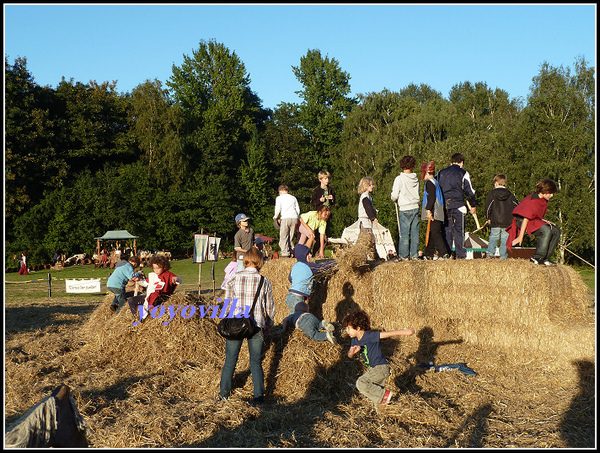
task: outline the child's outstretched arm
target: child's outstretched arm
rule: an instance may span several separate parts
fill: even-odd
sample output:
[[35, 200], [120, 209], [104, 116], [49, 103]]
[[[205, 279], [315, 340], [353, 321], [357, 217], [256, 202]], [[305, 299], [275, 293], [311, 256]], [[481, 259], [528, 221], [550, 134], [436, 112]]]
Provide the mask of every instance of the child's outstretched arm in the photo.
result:
[[356, 354], [360, 352], [361, 348], [362, 347], [357, 345], [355, 346], [351, 346], [348, 352], [348, 356], [349, 358], [353, 358]]
[[406, 328], [408, 329], [389, 331], [384, 331], [380, 332], [380, 339], [386, 338], [394, 336], [409, 336], [414, 335], [415, 331], [413, 328]]

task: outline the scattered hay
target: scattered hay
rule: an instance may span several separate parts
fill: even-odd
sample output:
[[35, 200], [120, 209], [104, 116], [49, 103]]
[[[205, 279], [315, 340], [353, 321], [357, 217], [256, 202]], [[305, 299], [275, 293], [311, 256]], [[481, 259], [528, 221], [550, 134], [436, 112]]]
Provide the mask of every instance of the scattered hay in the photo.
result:
[[[284, 301], [289, 287], [288, 275], [295, 259], [268, 261], [260, 272], [272, 281], [277, 314], [271, 336], [266, 340], [263, 364], [268, 401], [261, 410], [250, 405], [252, 389], [247, 348], [244, 344], [238, 360], [231, 400], [215, 405], [224, 357], [224, 341], [216, 331], [218, 319], [176, 316], [166, 325], [169, 315], [133, 326], [135, 319], [127, 307], [111, 313], [112, 293], [106, 296], [91, 314], [61, 313], [59, 304], [46, 328], [10, 331], [5, 344], [5, 417], [8, 424], [61, 381], [71, 386], [79, 408], [91, 427], [90, 445], [99, 448], [224, 448], [302, 447], [307, 448], [395, 448], [593, 447], [595, 440], [595, 395], [594, 326], [581, 278], [568, 267], [541, 268], [519, 260], [485, 260], [383, 263], [365, 261], [367, 245], [350, 247], [337, 261], [336, 268], [316, 277], [310, 311], [335, 322], [339, 345], [312, 341], [298, 329], [283, 332], [279, 324], [289, 311]], [[398, 394], [381, 414], [355, 389], [355, 381], [365, 368], [360, 360], [346, 357], [350, 340], [338, 325], [345, 313], [358, 307], [370, 313], [373, 329], [416, 328], [416, 336], [383, 339], [381, 345], [392, 370], [386, 386]], [[458, 371], [426, 372], [419, 364], [432, 361], [436, 364], [465, 362], [478, 373], [467, 377]], [[176, 292], [168, 303], [181, 306], [219, 305], [216, 300]], [[28, 314], [24, 311], [11, 310], [6, 325], [15, 325]]]

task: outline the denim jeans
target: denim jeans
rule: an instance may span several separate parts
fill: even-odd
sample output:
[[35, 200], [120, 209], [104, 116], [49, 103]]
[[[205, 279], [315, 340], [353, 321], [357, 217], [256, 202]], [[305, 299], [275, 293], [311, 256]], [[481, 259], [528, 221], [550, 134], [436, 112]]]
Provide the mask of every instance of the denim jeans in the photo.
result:
[[125, 295], [125, 289], [123, 288], [110, 287], [106, 288], [114, 294], [114, 298], [111, 305], [120, 307], [124, 305], [126, 300]]
[[[261, 329], [252, 337], [247, 340], [248, 344], [250, 367], [253, 385], [254, 398], [263, 397], [265, 392], [264, 375], [262, 364], [263, 334]], [[222, 370], [219, 395], [223, 397], [229, 397], [232, 387], [232, 383], [235, 370], [240, 350], [244, 340], [226, 340], [225, 349], [225, 362]]]
[[488, 248], [487, 252], [488, 256], [493, 256], [499, 240], [500, 240], [499, 249], [499, 258], [504, 259], [508, 258], [507, 247], [506, 243], [508, 242], [509, 233], [504, 230], [506, 229], [499, 227], [493, 227], [490, 232]]
[[364, 374], [360, 376], [356, 382], [357, 389], [370, 400], [376, 404], [382, 403], [381, 402], [385, 393], [385, 388], [384, 386], [387, 379], [390, 375], [390, 368], [388, 364], [382, 364], [368, 369]]
[[320, 329], [324, 329], [323, 323], [316, 317], [310, 313], [306, 313], [298, 319], [297, 323], [297, 327], [308, 336], [311, 340], [318, 341], [327, 341], [327, 336], [326, 332], [319, 331]]
[[289, 309], [289, 314], [293, 314], [295, 311], [295, 305], [301, 302], [307, 302], [306, 298], [304, 296], [291, 292], [289, 292], [285, 300], [286, 305]]
[[403, 258], [406, 257], [416, 258], [418, 256], [419, 234], [419, 208], [416, 209], [400, 211], [399, 213], [400, 225], [399, 256]]
[[554, 225], [546, 224], [541, 227], [532, 234], [537, 238], [536, 249], [531, 257], [539, 261], [549, 260], [558, 244], [559, 240], [560, 240], [561, 230]]

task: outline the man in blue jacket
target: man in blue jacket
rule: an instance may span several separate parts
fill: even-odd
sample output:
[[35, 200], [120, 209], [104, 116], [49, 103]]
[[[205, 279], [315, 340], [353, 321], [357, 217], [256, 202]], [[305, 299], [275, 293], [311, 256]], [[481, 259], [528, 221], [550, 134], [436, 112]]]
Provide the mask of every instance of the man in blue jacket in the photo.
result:
[[442, 190], [446, 209], [445, 232], [447, 244], [451, 251], [452, 245], [454, 241], [455, 255], [455, 259], [462, 259], [466, 258], [466, 249], [464, 246], [464, 217], [467, 212], [464, 199], [468, 200], [471, 206], [470, 212], [474, 215], [476, 214], [476, 202], [475, 191], [471, 183], [469, 173], [463, 169], [464, 161], [464, 156], [460, 153], [454, 153], [451, 158], [451, 165], [439, 171], [436, 178]]

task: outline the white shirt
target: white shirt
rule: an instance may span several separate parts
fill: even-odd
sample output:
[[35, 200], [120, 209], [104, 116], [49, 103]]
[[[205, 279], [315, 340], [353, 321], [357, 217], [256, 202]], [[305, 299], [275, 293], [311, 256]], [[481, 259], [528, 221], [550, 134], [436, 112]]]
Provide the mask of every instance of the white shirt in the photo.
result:
[[289, 194], [282, 194], [276, 198], [274, 218], [277, 218], [281, 213], [281, 219], [298, 219], [300, 212], [299, 205], [297, 199], [293, 196]]

